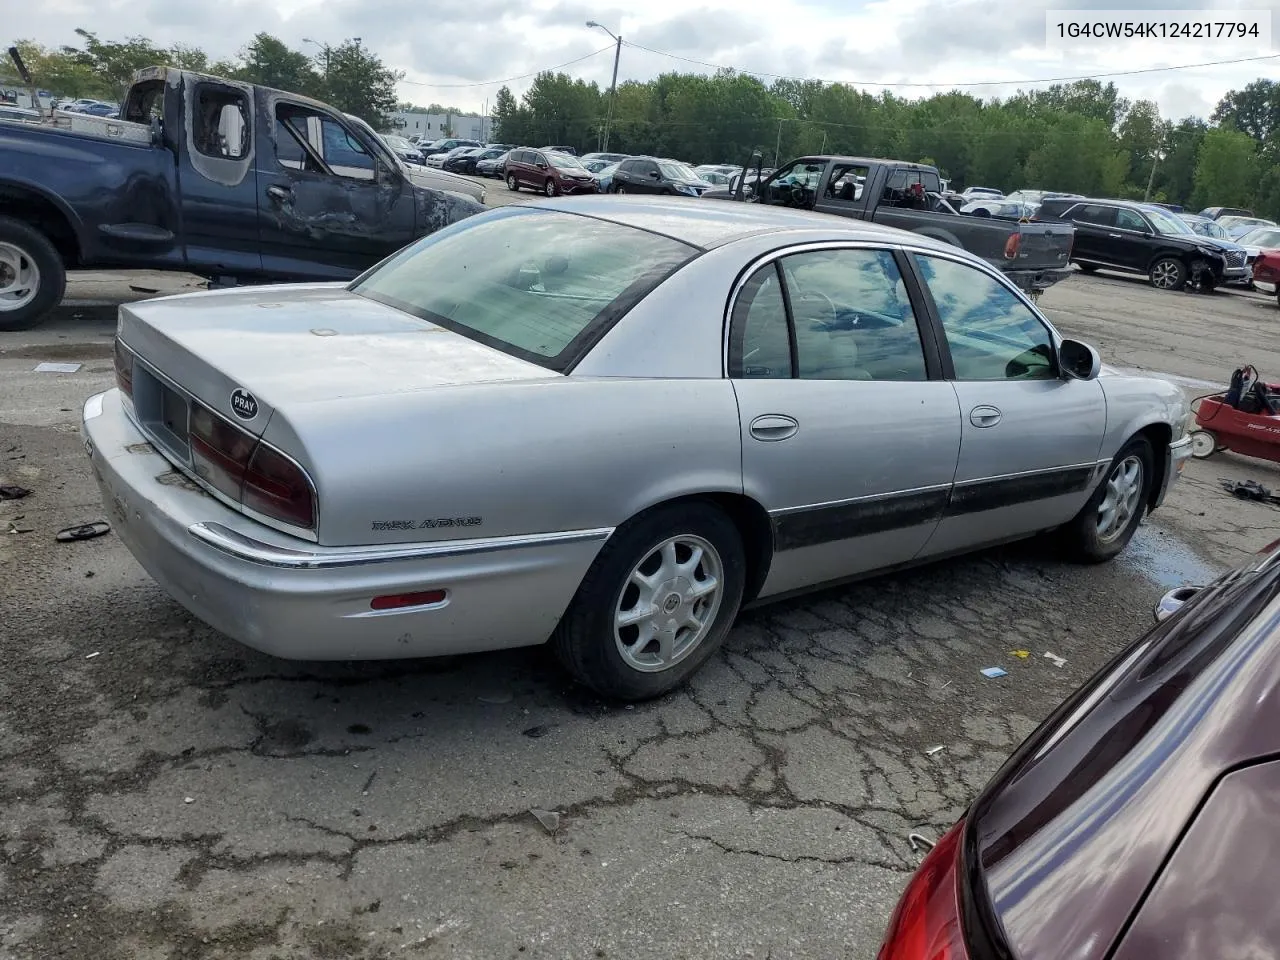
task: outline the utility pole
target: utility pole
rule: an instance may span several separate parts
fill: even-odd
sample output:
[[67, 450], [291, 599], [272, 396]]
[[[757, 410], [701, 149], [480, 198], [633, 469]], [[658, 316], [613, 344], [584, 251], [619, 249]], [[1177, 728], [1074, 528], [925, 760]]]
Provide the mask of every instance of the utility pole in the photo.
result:
[[1144, 197], [1144, 202], [1149, 202], [1152, 190], [1157, 164], [1160, 158], [1160, 146], [1157, 146], [1153, 152], [1153, 158], [1152, 165]]
[[608, 152], [612, 118], [614, 111], [616, 96], [616, 88], [622, 42], [622, 36], [614, 34], [607, 28], [595, 21], [588, 21], [586, 25], [590, 27], [599, 28], [603, 30], [615, 39], [615, 53], [610, 90], [610, 95], [602, 141], [602, 152]]
[[782, 127], [784, 118], [779, 118], [777, 136], [775, 147], [775, 152], [774, 167], [776, 168], [779, 162], [780, 148], [780, 144], [782, 132]]

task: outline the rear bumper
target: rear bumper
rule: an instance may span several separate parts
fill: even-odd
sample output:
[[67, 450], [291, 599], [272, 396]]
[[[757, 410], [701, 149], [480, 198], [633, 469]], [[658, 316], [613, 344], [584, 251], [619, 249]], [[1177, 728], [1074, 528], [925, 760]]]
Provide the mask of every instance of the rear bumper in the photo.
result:
[[1055, 268], [1040, 270], [1012, 269], [1003, 272], [1021, 289], [1029, 293], [1040, 293], [1064, 279], [1072, 275], [1074, 271], [1069, 268]]
[[[266, 528], [215, 500], [181, 475], [146, 440], [126, 414], [117, 389], [88, 399], [81, 428], [92, 467], [115, 532], [142, 566], [169, 595], [199, 619], [245, 645], [285, 659], [326, 660], [394, 659], [474, 652], [542, 643], [551, 634], [610, 530], [590, 530], [537, 536], [362, 547], [321, 547]], [[374, 612], [372, 597], [428, 590], [448, 591], [442, 603]]]

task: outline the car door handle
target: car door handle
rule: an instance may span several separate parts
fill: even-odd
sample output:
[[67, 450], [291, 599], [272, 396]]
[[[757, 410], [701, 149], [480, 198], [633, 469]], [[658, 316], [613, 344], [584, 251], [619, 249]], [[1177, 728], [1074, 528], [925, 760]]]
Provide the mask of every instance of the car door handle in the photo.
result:
[[292, 192], [289, 188], [277, 185], [271, 185], [266, 188], [267, 195], [278, 202], [285, 202], [291, 198]]
[[988, 405], [980, 405], [971, 410], [969, 418], [971, 423], [976, 427], [984, 428], [994, 426], [1002, 420], [1002, 413], [998, 408]]
[[798, 421], [791, 417], [783, 415], [761, 415], [750, 422], [749, 430], [752, 437], [763, 442], [771, 442], [784, 440], [796, 434], [798, 430]]
[[1110, 233], [1109, 236], [1111, 238], [1116, 238], [1118, 239], [1123, 238], [1123, 234], [1117, 233]]

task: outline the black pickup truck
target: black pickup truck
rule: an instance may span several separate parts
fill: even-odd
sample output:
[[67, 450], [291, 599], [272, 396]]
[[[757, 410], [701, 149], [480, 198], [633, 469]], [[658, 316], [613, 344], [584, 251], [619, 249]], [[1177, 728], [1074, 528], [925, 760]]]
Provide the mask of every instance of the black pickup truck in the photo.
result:
[[1069, 263], [1075, 230], [1070, 224], [1014, 221], [961, 215], [943, 199], [940, 173], [933, 166], [890, 160], [827, 155], [800, 157], [764, 177], [758, 188], [749, 185], [703, 193], [703, 199], [737, 200], [793, 207], [871, 221], [925, 235], [968, 250], [1004, 272], [1021, 288], [1035, 296], [1070, 273]]
[[295, 94], [171, 68], [155, 67], [139, 71], [116, 120], [55, 111], [40, 123], [0, 122], [0, 330], [35, 326], [62, 297], [68, 267], [173, 269], [230, 282], [348, 280], [417, 238], [485, 209], [475, 198], [423, 185], [369, 128], [327, 105]]

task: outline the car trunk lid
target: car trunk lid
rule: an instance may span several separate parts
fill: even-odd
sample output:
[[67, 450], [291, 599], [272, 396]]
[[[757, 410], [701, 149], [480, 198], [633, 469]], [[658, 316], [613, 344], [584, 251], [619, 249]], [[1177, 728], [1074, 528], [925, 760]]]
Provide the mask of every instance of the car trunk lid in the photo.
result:
[[348, 292], [341, 284], [307, 284], [178, 295], [122, 306], [117, 333], [124, 345], [143, 361], [145, 372], [161, 386], [156, 403], [177, 403], [169, 393], [187, 393], [243, 429], [260, 437], [276, 408], [286, 404], [390, 394], [465, 383], [558, 377], [545, 369], [395, 309]]
[[1043, 221], [1018, 222], [1015, 229], [1019, 236], [1015, 261], [1019, 269], [1047, 269], [1064, 268], [1068, 266], [1074, 238], [1074, 228], [1071, 224]]

